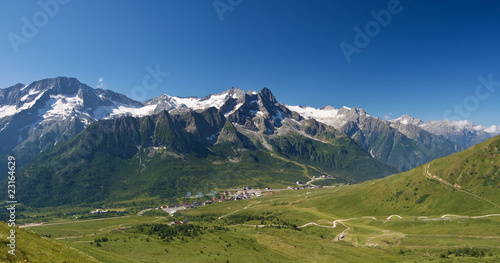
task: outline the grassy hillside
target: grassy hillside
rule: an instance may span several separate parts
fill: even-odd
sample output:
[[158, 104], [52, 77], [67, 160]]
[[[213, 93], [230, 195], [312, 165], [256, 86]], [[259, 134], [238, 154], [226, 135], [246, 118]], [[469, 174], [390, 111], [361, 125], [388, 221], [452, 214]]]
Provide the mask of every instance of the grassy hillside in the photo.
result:
[[381, 179], [350, 186], [321, 197], [302, 202], [300, 206], [309, 207], [316, 207], [319, 211], [330, 212], [343, 216], [364, 215], [385, 215], [396, 214], [417, 216], [422, 215], [432, 215], [455, 214], [467, 215], [495, 213], [500, 213], [500, 198], [498, 181], [499, 175], [500, 158], [497, 153], [500, 148], [500, 137], [498, 136], [462, 152], [437, 160], [404, 173], [394, 175]]
[[99, 262], [99, 261], [73, 248], [55, 242], [47, 238], [43, 238], [39, 234], [21, 229], [15, 227], [15, 241], [16, 246], [14, 251], [15, 255], [8, 254], [9, 247], [6, 247], [10, 240], [7, 237], [10, 230], [6, 223], [0, 221], [0, 237], [1, 241], [0, 256], [0, 261], [3, 262], [72, 262], [78, 263], [79, 262], [85, 263], [90, 262]]
[[461, 189], [485, 198], [492, 201], [497, 204], [500, 204], [500, 156], [500, 137], [497, 136], [477, 145], [473, 146], [467, 150], [442, 159], [431, 162], [428, 170], [431, 175], [437, 176]]
[[175, 154], [164, 149], [146, 148], [129, 160], [111, 156], [104, 153], [97, 153], [94, 158], [87, 163], [61, 174], [56, 171], [50, 165], [41, 165], [24, 173], [30, 180], [20, 180], [20, 195], [25, 203], [31, 206], [74, 204], [101, 202], [114, 202], [133, 199], [139, 196], [166, 198], [185, 196], [187, 191], [194, 193], [201, 191], [206, 194], [211, 190], [215, 190], [238, 186], [249, 185], [264, 187], [275, 187], [294, 184], [295, 180], [308, 180], [301, 167], [293, 163], [275, 158], [264, 152], [244, 153], [237, 158], [232, 159], [208, 158], [201, 158], [191, 155], [183, 155]]
[[352, 140], [346, 136], [333, 139], [327, 138], [322, 138], [326, 143], [325, 143], [296, 134], [276, 138], [269, 141], [275, 147], [276, 152], [291, 160], [306, 164], [311, 164], [320, 168], [348, 182], [360, 182], [371, 179], [381, 178], [397, 172], [397, 170], [372, 158], [368, 153], [364, 151]]
[[[173, 217], [156, 212], [102, 220], [72, 220], [44, 224], [30, 228], [35, 231], [88, 254], [104, 262], [292, 262], [497, 262], [500, 252], [496, 241], [500, 240], [500, 216], [479, 218], [442, 218], [438, 216], [430, 216], [426, 219], [416, 219], [406, 215], [388, 220], [389, 214], [371, 217], [355, 216], [349, 218], [335, 213], [341, 211], [325, 211], [303, 205], [312, 200], [320, 200], [344, 189], [338, 187], [312, 190], [291, 190], [279, 192], [256, 199], [218, 203], [180, 211]], [[187, 225], [169, 226], [171, 221], [188, 220]]]

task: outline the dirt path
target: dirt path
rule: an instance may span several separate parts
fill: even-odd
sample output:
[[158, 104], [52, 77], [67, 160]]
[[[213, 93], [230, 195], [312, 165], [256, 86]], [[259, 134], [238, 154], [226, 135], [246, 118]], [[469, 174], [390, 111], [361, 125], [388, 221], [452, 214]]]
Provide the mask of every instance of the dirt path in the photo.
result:
[[344, 221], [350, 220], [355, 218], [351, 218], [351, 219], [342, 220], [338, 220], [334, 221], [334, 227], [336, 227], [336, 225], [335, 223], [337, 222], [343, 225], [343, 226], [347, 228], [344, 230], [335, 237], [334, 241], [339, 241], [344, 238], [348, 231], [352, 229], [342, 221]]
[[312, 225], [325, 228], [336, 228], [338, 224], [344, 225], [343, 226], [347, 229], [345, 229], [340, 233], [336, 236], [334, 240], [337, 241], [341, 240], [348, 230], [351, 230], [351, 227], [350, 227], [343, 222], [346, 221], [355, 219], [357, 218], [349, 218], [351, 219], [346, 219], [334, 220], [332, 224], [332, 226], [328, 226], [320, 225], [314, 222], [307, 223], [303, 225], [298, 227], [299, 228], [301, 228]]
[[250, 204], [247, 206], [243, 208], [232, 212], [222, 216], [217, 219], [221, 220], [220, 219], [235, 213], [246, 209], [255, 204], [257, 204], [261, 202], [262, 201], [259, 201], [253, 204]]
[[496, 216], [500, 216], [500, 214], [487, 214], [489, 215], [477, 216], [473, 216], [469, 218], [474, 218], [474, 219], [478, 218], [482, 218]]
[[328, 226], [320, 225], [314, 222], [310, 222], [296, 228], [302, 228], [310, 225], [314, 225], [319, 227], [328, 228], [334, 228], [337, 226]]
[[[309, 226], [314, 226], [326, 228], [336, 228], [338, 224], [342, 224], [346, 229], [340, 233], [336, 236], [335, 241], [338, 241], [342, 239], [341, 236], [345, 236], [350, 229], [353, 229], [343, 222], [351, 220], [358, 219], [359, 218], [352, 218], [348, 219], [344, 219], [334, 220], [331, 226], [327, 226], [318, 224], [314, 222], [310, 222], [296, 228], [303, 228]], [[478, 216], [465, 216], [459, 215], [445, 214], [438, 218], [433, 218], [429, 219], [428, 217], [422, 216], [416, 218], [424, 221], [435, 220], [442, 220], [464, 218], [468, 218], [472, 219], [483, 218], [487, 217], [500, 216], [500, 214], [490, 214]], [[395, 217], [403, 220], [403, 217], [399, 215], [391, 215], [386, 218], [387, 221]], [[375, 220], [377, 220], [374, 216], [363, 216], [362, 218], [369, 218]]]
[[146, 212], [151, 210], [154, 208], [150, 208], [142, 210], [136, 215], [141, 216]]

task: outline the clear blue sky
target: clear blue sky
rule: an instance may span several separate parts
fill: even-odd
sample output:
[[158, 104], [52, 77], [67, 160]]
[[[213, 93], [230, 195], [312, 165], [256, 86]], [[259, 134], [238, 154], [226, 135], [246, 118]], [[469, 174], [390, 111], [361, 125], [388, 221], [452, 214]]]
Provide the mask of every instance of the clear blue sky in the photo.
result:
[[[99, 85], [130, 96], [133, 88], [141, 85], [148, 66], [170, 73], [154, 90], [147, 90], [146, 97], [150, 98], [164, 93], [179, 96], [202, 96], [219, 92], [234, 86], [246, 90], [259, 90], [265, 86], [271, 89], [280, 102], [294, 105], [298, 104], [319, 107], [327, 105], [361, 107], [373, 116], [395, 118], [407, 113], [424, 121], [442, 119], [445, 112], [456, 104], [461, 105], [469, 103], [465, 110], [469, 119], [479, 124], [500, 126], [500, 85], [480, 90], [480, 100], [475, 93], [476, 87], [481, 84], [477, 77], [491, 75], [492, 82], [500, 82], [500, 1], [461, 1], [401, 0], [389, 23], [373, 34], [369, 44], [352, 54], [348, 63], [339, 45], [344, 42], [354, 46], [355, 26], [365, 32], [365, 25], [375, 20], [370, 11], [387, 10], [389, 1], [351, 1], [243, 0], [230, 11], [224, 12], [222, 21], [210, 0], [117, 1], [73, 0], [66, 4], [59, 4], [59, 9], [52, 18], [36, 1], [1, 1], [0, 6], [0, 87], [4, 88], [20, 82], [27, 84], [40, 79], [59, 76], [75, 77], [94, 88]], [[41, 26], [36, 33], [26, 37], [27, 43], [18, 43], [16, 54], [9, 38], [10, 32], [22, 37], [23, 17]], [[454, 113], [450, 118], [458, 118]]]

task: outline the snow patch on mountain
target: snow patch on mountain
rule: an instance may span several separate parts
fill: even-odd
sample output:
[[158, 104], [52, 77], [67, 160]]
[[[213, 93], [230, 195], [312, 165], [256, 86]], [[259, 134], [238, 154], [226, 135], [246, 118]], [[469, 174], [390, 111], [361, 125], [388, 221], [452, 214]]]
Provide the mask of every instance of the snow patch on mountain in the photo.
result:
[[346, 114], [352, 110], [351, 108], [345, 106], [340, 109], [336, 109], [331, 106], [326, 106], [318, 109], [308, 106], [299, 106], [301, 105], [296, 106], [284, 105], [289, 109], [298, 113], [307, 119], [315, 119], [318, 121], [334, 127], [334, 128], [338, 129], [347, 123], [348, 121]]
[[200, 98], [194, 97], [189, 97], [185, 98], [177, 97], [171, 97], [175, 103], [176, 104], [180, 106], [184, 106], [190, 108], [194, 110], [199, 110], [208, 108], [213, 106], [217, 108], [218, 109], [224, 104], [227, 94], [221, 93], [220, 94], [212, 95], [208, 97], [199, 99]]
[[114, 104], [111, 106], [100, 106], [95, 109], [91, 114], [97, 119], [107, 119], [122, 116], [129, 116], [140, 117], [149, 115], [153, 115], [156, 105], [148, 105], [141, 107], [136, 107], [120, 103], [114, 101], [110, 101]]
[[406, 114], [396, 119], [390, 120], [388, 121], [392, 123], [399, 122], [400, 124], [407, 125], [414, 125], [418, 126], [423, 124], [422, 120], [415, 118], [409, 115]]
[[50, 99], [47, 103], [51, 109], [46, 111], [42, 118], [46, 119], [46, 120], [60, 117], [64, 117], [71, 116], [75, 111], [80, 109], [83, 105], [83, 100], [76, 95], [70, 97], [62, 95], [50, 95]]
[[36, 97], [36, 98], [29, 102], [25, 102], [21, 107], [17, 107], [16, 105], [5, 105], [1, 107], [0, 108], [0, 118], [2, 118], [14, 115], [22, 111], [23, 110], [31, 108], [43, 94], [42, 92], [41, 94]]
[[6, 105], [1, 107], [0, 108], [0, 118], [2, 118], [16, 114], [18, 112], [15, 105]]

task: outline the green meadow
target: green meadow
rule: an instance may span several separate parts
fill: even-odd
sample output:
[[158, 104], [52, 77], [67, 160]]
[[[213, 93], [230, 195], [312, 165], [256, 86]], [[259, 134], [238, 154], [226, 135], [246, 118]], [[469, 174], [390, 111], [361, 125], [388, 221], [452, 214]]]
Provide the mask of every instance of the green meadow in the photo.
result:
[[[325, 199], [334, 200], [337, 195], [341, 197], [350, 186], [341, 187], [305, 190], [286, 190], [259, 198], [218, 203], [180, 211], [173, 217], [161, 211], [153, 210], [141, 216], [134, 214], [106, 219], [77, 220], [50, 223], [28, 228], [30, 235], [41, 235], [44, 240], [57, 242], [66, 247], [72, 247], [102, 262], [291, 262], [326, 262], [330, 261], [353, 262], [494, 262], [500, 260], [500, 215], [480, 218], [462, 217], [451, 217], [441, 218], [440, 214], [433, 214], [424, 219], [422, 213], [415, 215], [406, 214], [387, 219], [391, 214], [359, 214], [321, 207]], [[181, 230], [176, 234], [162, 238], [157, 232], [143, 231], [151, 228], [173, 230], [176, 226], [169, 226], [169, 222], [187, 220], [188, 224], [199, 229], [199, 233]], [[338, 219], [337, 223], [334, 229], [332, 223]], [[346, 209], [353, 204], [345, 203]]]

